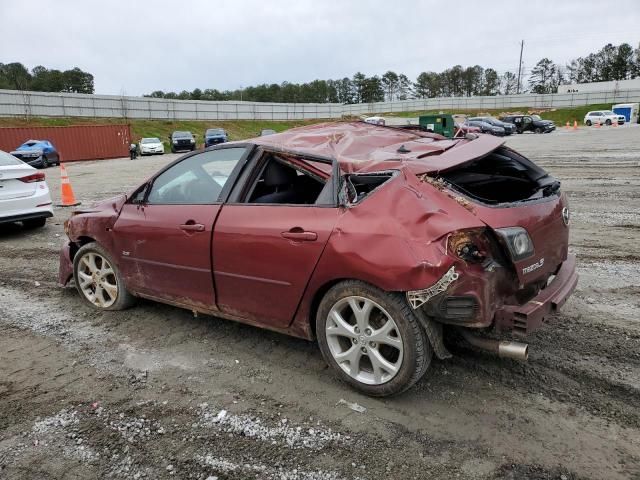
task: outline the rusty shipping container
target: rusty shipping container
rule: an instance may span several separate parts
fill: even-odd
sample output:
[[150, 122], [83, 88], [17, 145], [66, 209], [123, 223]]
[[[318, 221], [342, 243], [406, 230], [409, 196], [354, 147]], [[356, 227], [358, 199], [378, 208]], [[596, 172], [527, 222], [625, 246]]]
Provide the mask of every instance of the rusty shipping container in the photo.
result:
[[27, 140], [50, 140], [58, 151], [63, 162], [104, 159], [128, 156], [131, 137], [129, 125], [117, 124], [115, 125], [88, 125], [41, 127], [16, 127], [0, 128], [0, 149], [9, 152], [15, 149]]

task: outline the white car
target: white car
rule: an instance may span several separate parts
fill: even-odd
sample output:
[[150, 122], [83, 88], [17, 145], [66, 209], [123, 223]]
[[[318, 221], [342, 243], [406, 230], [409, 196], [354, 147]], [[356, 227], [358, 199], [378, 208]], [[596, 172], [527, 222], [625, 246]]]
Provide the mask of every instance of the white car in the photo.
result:
[[141, 156], [155, 154], [164, 154], [164, 146], [162, 142], [157, 138], [142, 138], [139, 143], [139, 151]]
[[611, 111], [605, 111], [591, 111], [587, 113], [584, 119], [584, 123], [588, 126], [599, 124], [600, 125], [611, 125], [616, 122], [619, 125], [623, 125], [625, 122], [625, 116], [617, 114]]
[[368, 117], [364, 119], [364, 122], [371, 124], [384, 126], [386, 124], [384, 117], [374, 116], [372, 117]]
[[53, 216], [52, 200], [49, 189], [45, 180], [45, 174], [4, 151], [0, 151], [0, 223], [22, 222], [25, 227], [30, 228], [43, 227], [46, 222], [46, 218]]

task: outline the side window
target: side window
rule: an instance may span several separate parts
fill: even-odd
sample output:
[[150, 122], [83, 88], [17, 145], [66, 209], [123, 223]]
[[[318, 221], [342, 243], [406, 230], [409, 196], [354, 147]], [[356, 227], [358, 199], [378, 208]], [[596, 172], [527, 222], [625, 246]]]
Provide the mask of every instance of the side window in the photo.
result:
[[233, 170], [246, 151], [244, 148], [229, 148], [204, 152], [187, 158], [160, 174], [154, 181], [147, 199], [148, 204], [212, 204], [220, 201], [222, 190]]
[[264, 159], [262, 168], [246, 197], [245, 203], [262, 204], [317, 205], [334, 205], [332, 183], [329, 179], [331, 172], [331, 165], [320, 162], [303, 161], [311, 167], [307, 170], [273, 154], [267, 153]]

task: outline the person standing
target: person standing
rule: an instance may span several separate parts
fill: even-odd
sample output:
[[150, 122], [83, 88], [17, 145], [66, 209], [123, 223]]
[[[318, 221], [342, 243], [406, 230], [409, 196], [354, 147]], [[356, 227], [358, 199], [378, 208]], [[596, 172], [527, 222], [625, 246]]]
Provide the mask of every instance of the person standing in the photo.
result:
[[135, 143], [131, 143], [129, 149], [130, 155], [130, 159], [132, 160], [136, 159], [137, 155], [137, 147]]

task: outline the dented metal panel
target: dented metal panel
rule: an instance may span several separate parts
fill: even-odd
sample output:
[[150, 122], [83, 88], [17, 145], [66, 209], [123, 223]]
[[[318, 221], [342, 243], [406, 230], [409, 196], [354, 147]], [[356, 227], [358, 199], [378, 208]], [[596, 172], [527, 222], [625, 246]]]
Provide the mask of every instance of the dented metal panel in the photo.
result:
[[0, 150], [11, 151], [28, 139], [49, 140], [57, 149], [63, 162], [103, 159], [125, 157], [129, 155], [128, 149], [131, 142], [130, 125], [118, 124], [116, 125], [89, 125], [42, 127], [20, 127], [0, 128]]

